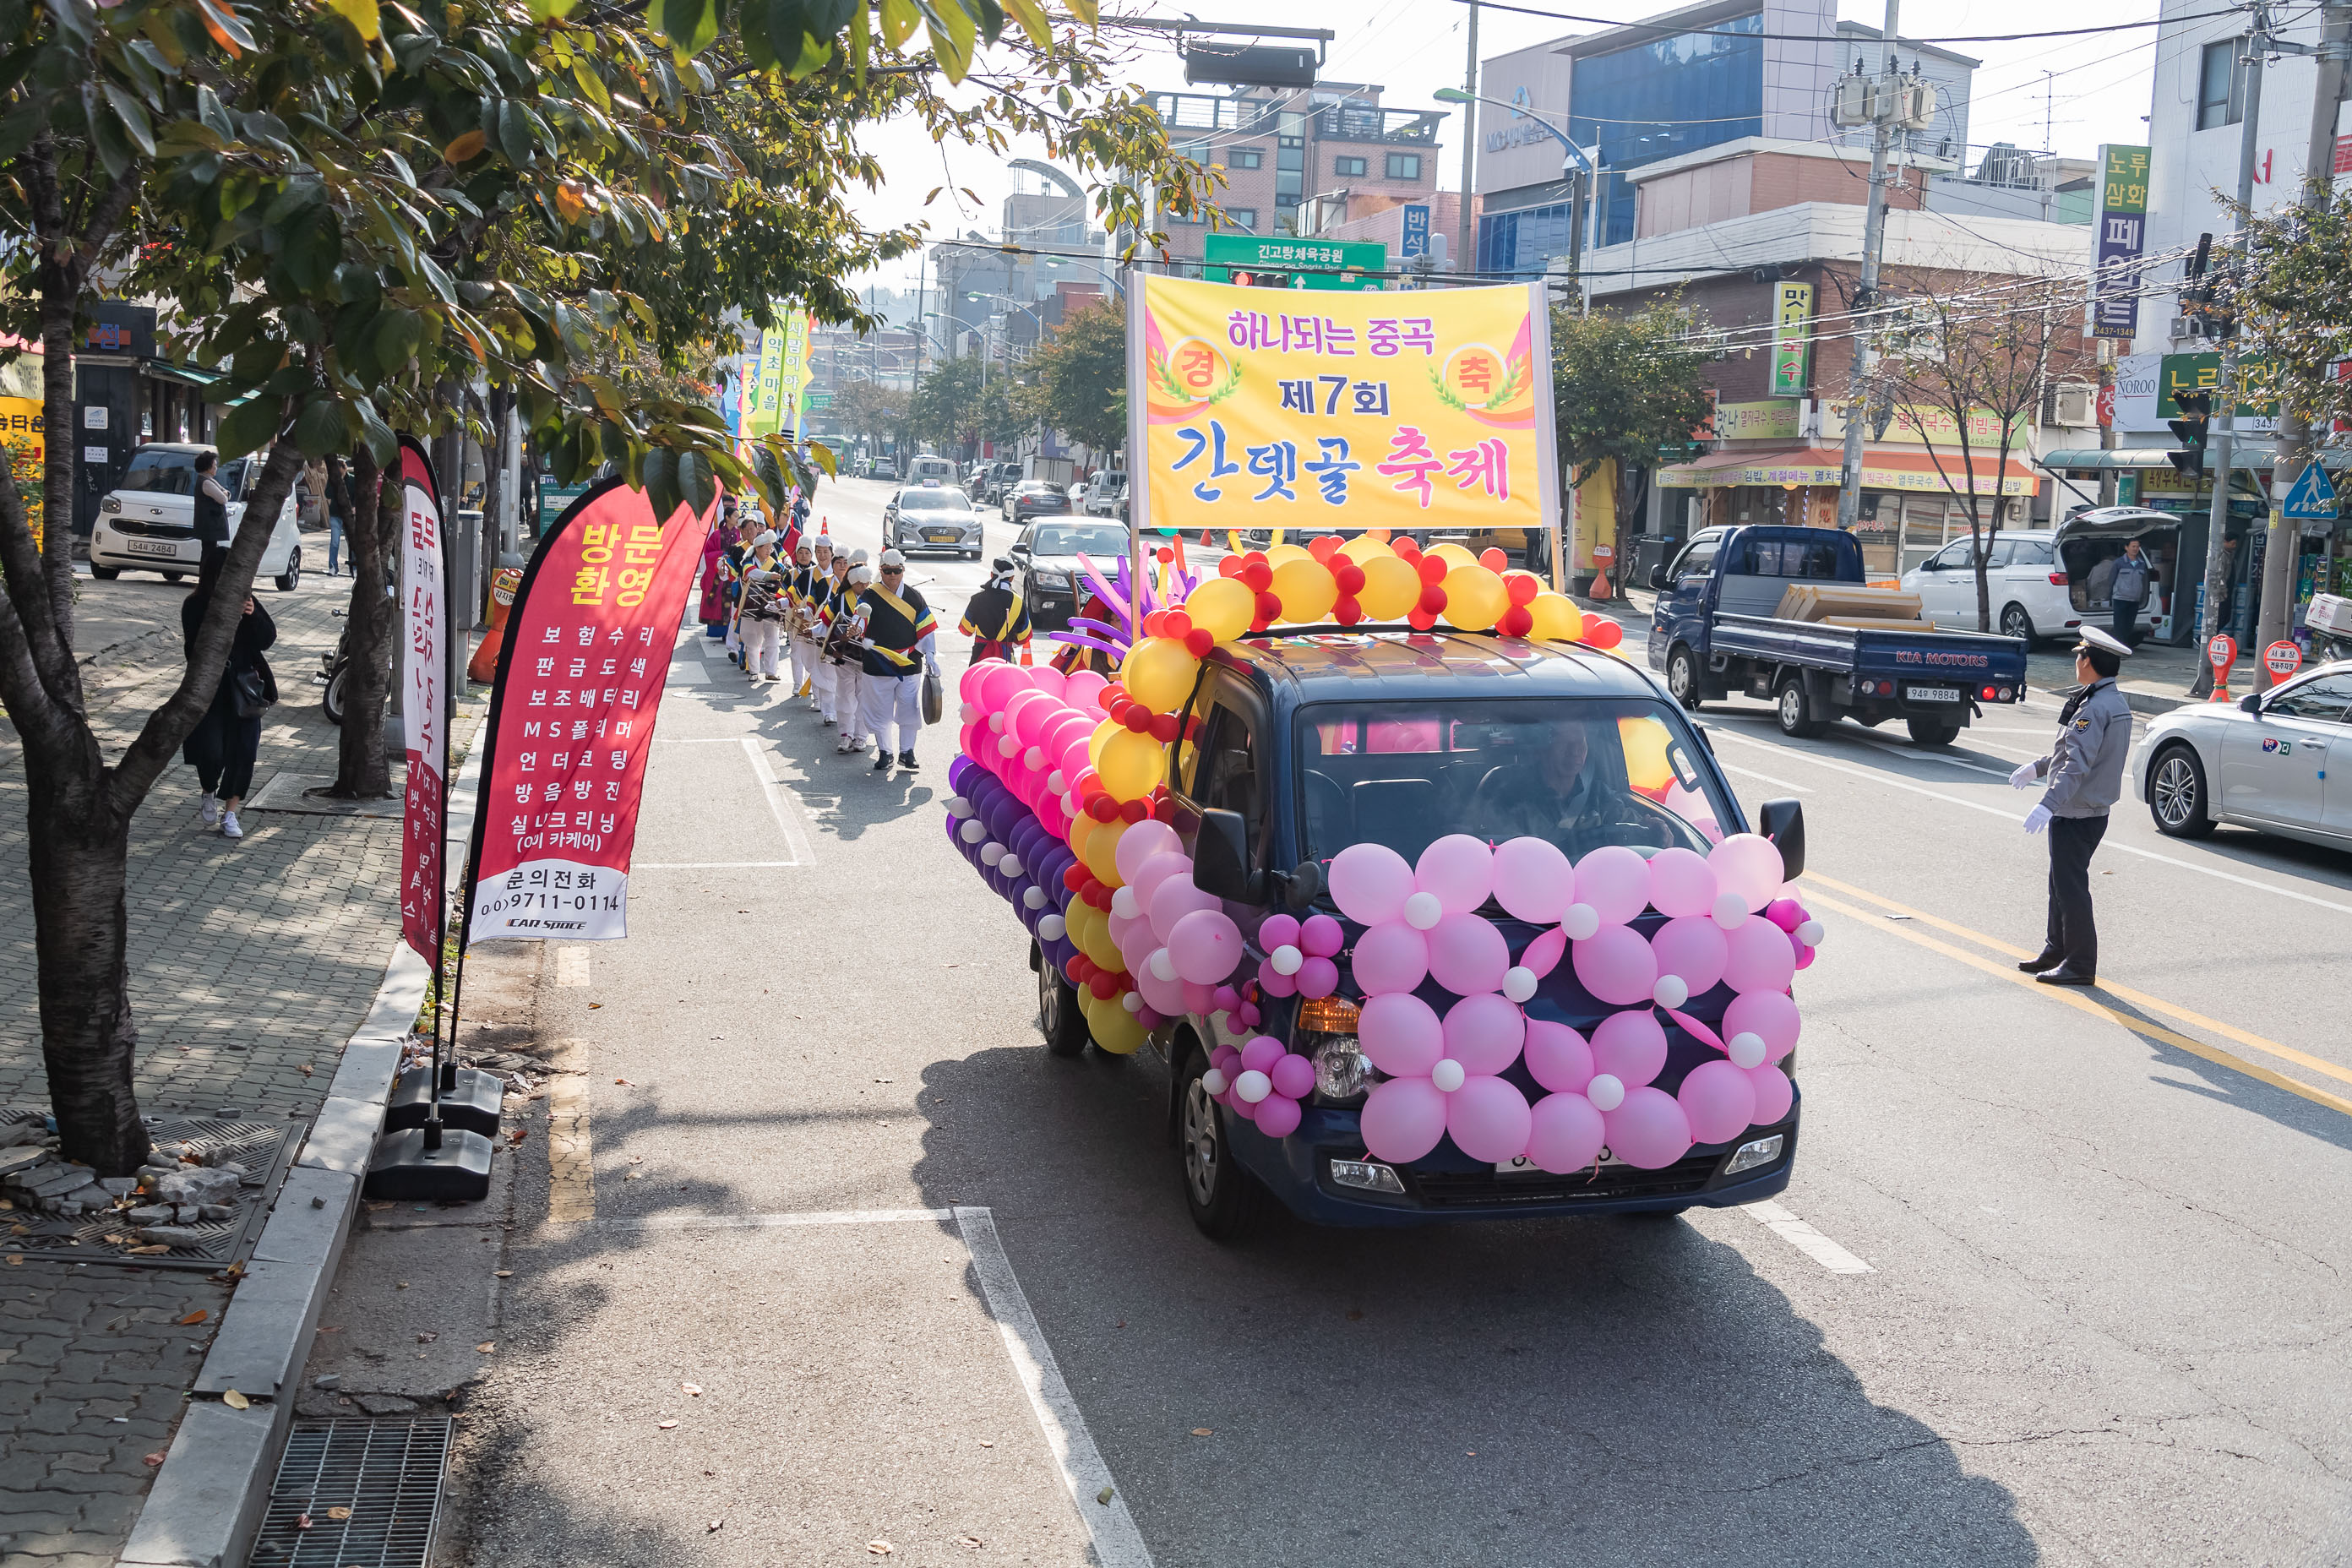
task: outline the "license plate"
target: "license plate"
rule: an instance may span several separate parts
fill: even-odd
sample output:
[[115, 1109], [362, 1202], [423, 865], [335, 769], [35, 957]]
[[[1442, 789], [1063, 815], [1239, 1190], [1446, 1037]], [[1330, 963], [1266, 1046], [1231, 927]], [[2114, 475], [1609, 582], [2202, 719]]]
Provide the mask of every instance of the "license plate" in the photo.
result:
[[1957, 689], [1946, 687], [1915, 687], [1908, 688], [1906, 694], [1912, 700], [1957, 703], [1962, 700], [1962, 693]]
[[122, 541], [122, 548], [129, 553], [140, 555], [176, 558], [178, 554], [178, 547], [173, 542], [134, 540]]
[[[1494, 1169], [1497, 1175], [1544, 1175], [1552, 1174], [1522, 1154], [1509, 1161], [1495, 1163]], [[1619, 1166], [1625, 1163], [1605, 1147], [1601, 1152], [1597, 1163], [1601, 1168]]]
[[942, 543], [950, 543], [957, 542], [961, 537], [959, 533], [951, 531], [925, 531], [924, 537], [927, 542]]

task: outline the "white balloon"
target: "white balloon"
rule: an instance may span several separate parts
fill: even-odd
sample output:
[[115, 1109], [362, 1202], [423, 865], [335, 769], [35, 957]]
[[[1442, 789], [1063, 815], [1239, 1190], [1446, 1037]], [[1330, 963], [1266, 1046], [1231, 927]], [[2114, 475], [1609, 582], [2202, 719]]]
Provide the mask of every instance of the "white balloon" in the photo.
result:
[[992, 868], [1000, 864], [1007, 852], [1004, 847], [993, 841], [984, 843], [980, 851], [980, 858], [982, 864]]
[[1753, 1068], [1762, 1064], [1769, 1054], [1767, 1044], [1761, 1037], [1752, 1032], [1743, 1032], [1734, 1036], [1728, 1043], [1728, 1058], [1734, 1064], [1743, 1068]]
[[968, 701], [960, 704], [959, 716], [963, 723], [969, 725], [980, 718], [980, 710], [977, 705]]
[[1269, 1075], [1256, 1069], [1246, 1069], [1234, 1081], [1234, 1093], [1245, 1102], [1255, 1104], [1264, 1101], [1273, 1090]]
[[1801, 923], [1794, 934], [1800, 942], [1809, 947], [1820, 945], [1825, 934], [1825, 929], [1820, 921], [1809, 920]]
[[1432, 1084], [1443, 1092], [1451, 1093], [1461, 1089], [1467, 1077], [1465, 1068], [1456, 1060], [1449, 1058], [1441, 1059], [1432, 1068], [1431, 1078]]
[[1032, 745], [1023, 752], [1023, 762], [1025, 766], [1033, 770], [1043, 764], [1044, 755], [1041, 748]]
[[1688, 987], [1686, 983], [1677, 975], [1661, 975], [1654, 986], [1654, 999], [1661, 1005], [1669, 1009], [1681, 1007], [1688, 999]]
[[1589, 1082], [1585, 1090], [1586, 1099], [1597, 1109], [1605, 1112], [1620, 1108], [1626, 1094], [1621, 1079], [1610, 1074], [1597, 1074]]
[[1514, 966], [1507, 972], [1502, 987], [1503, 994], [1513, 1003], [1525, 1003], [1534, 996], [1538, 987], [1538, 980], [1533, 971], [1524, 966]]
[[1291, 943], [1276, 947], [1269, 955], [1270, 966], [1278, 973], [1286, 976], [1296, 974], [1303, 965], [1304, 956], [1300, 949]]
[[946, 804], [946, 808], [951, 816], [959, 819], [969, 818], [973, 813], [974, 807], [969, 800], [960, 795], [950, 796]]
[[1063, 938], [1066, 931], [1066, 922], [1061, 913], [1049, 913], [1039, 920], [1037, 930], [1039, 936], [1046, 942], [1056, 942]]
[[1213, 1067], [1203, 1073], [1202, 1079], [1202, 1088], [1212, 1096], [1224, 1093], [1230, 1086], [1230, 1081], [1223, 1070]]
[[1412, 894], [1405, 901], [1402, 913], [1406, 922], [1415, 930], [1425, 931], [1433, 928], [1443, 917], [1444, 911], [1441, 902], [1433, 893], [1423, 891]]
[[1000, 710], [988, 715], [988, 727], [993, 732], [1001, 735], [1004, 730], [1006, 722], [1005, 714]]
[[1061, 769], [1057, 767], [1048, 773], [1045, 783], [1048, 791], [1056, 795], [1067, 795], [1067, 782]]
[[1571, 941], [1588, 940], [1598, 932], [1601, 923], [1597, 910], [1588, 904], [1578, 903], [1569, 907], [1564, 915], [1561, 929]]
[[1082, 804], [1077, 795], [1074, 792], [1064, 793], [1062, 801], [1066, 813], [1074, 819], [1081, 815]]
[[1033, 886], [1024, 889], [1022, 896], [1023, 906], [1031, 910], [1042, 910], [1049, 900], [1042, 889]]
[[1020, 878], [1024, 873], [1024, 866], [1017, 854], [1008, 849], [1002, 857], [998, 863], [999, 868], [1008, 878]]
[[1113, 892], [1111, 914], [1131, 920], [1142, 913], [1140, 902], [1135, 891], [1131, 887], [1122, 886]]
[[987, 837], [987, 827], [976, 819], [966, 819], [957, 832], [966, 844], [979, 844]]
[[1164, 946], [1154, 950], [1148, 961], [1150, 973], [1158, 979], [1164, 983], [1175, 983], [1180, 979], [1171, 956]]
[[1008, 733], [999, 735], [996, 744], [1001, 756], [1011, 758], [1023, 750], [1017, 736]]
[[1726, 931], [1737, 929], [1747, 920], [1751, 912], [1741, 894], [1726, 892], [1719, 895], [1715, 901], [1711, 913], [1712, 920]]
[[1130, 990], [1121, 995], [1121, 1005], [1124, 1010], [1131, 1014], [1139, 1013], [1144, 1003], [1139, 993]]

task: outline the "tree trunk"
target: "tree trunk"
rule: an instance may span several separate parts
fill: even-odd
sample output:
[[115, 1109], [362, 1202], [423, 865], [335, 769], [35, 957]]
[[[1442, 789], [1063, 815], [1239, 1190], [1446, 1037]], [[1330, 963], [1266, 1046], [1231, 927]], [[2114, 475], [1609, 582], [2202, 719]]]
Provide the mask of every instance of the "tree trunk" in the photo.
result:
[[371, 452], [362, 446], [352, 461], [352, 512], [345, 539], [353, 561], [354, 579], [346, 616], [344, 709], [340, 738], [338, 776], [329, 795], [343, 799], [383, 799], [392, 795], [383, 709], [388, 693], [395, 605], [387, 591], [399, 515], [395, 476], [379, 468]]

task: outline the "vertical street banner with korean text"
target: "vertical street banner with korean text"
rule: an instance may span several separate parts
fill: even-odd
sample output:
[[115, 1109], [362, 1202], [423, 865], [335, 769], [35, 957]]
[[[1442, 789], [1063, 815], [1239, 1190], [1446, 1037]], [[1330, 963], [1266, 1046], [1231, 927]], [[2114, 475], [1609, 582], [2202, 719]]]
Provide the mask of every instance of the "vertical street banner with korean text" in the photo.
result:
[[795, 308], [786, 313], [777, 407], [778, 429], [788, 432], [796, 442], [801, 437], [805, 409], [805, 398], [811, 377], [809, 332], [810, 320], [807, 310]]
[[540, 543], [510, 608], [491, 706], [469, 873], [467, 941], [557, 936], [569, 940], [611, 940], [625, 937], [627, 880], [644, 776], [685, 597], [718, 507], [698, 515], [682, 505], [666, 525], [656, 521], [647, 494], [612, 479], [590, 489]]
[[2101, 171], [2094, 219], [2095, 263], [2092, 282], [2092, 337], [2132, 340], [2137, 330], [2140, 263], [2144, 251], [2151, 152], [2148, 146], [2104, 144], [2099, 148]]
[[740, 435], [747, 440], [754, 440], [776, 431], [780, 426], [778, 413], [785, 338], [782, 331], [761, 331], [757, 355], [747, 356], [745, 388], [741, 407]]
[[1130, 443], [1147, 474], [1136, 491], [1139, 528], [1550, 529], [1559, 520], [1548, 312], [1540, 284], [1406, 293], [1325, 293], [1294, 298], [1220, 283], [1136, 275], [1128, 322]]
[[1802, 397], [1810, 384], [1810, 354], [1814, 291], [1812, 284], [1782, 281], [1775, 286], [1773, 297], [1773, 331], [1770, 391], [1773, 397]]
[[438, 971], [445, 927], [446, 881], [444, 855], [446, 756], [447, 656], [441, 507], [436, 475], [424, 447], [404, 437], [399, 448], [403, 499], [400, 542], [404, 629], [401, 648], [402, 710], [406, 768], [403, 818], [402, 925], [404, 941]]

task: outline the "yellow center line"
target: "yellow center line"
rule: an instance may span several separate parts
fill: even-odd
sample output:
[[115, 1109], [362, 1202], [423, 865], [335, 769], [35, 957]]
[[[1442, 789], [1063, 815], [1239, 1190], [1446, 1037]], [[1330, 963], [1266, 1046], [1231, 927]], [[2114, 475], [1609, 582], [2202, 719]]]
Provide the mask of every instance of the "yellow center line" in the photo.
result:
[[[2192, 1027], [2207, 1030], [2247, 1047], [2352, 1085], [2352, 1070], [2119, 984], [2102, 982], [2097, 989]], [[2030, 952], [1925, 912], [1908, 908], [1869, 891], [1809, 871], [1802, 879], [1869, 902], [2019, 959], [2033, 956]]]
[[[2113, 1023], [2132, 1033], [2233, 1070], [2343, 1114], [2352, 1117], [2352, 1100], [2311, 1087], [2231, 1053], [2158, 1026], [2098, 1001], [2095, 996], [2080, 988], [2044, 986], [2032, 976], [1916, 931], [1885, 923], [1869, 911], [1810, 889], [1811, 900], [1827, 909], [1861, 921], [1990, 975], [2036, 992], [2050, 999]], [[2000, 944], [1959, 929], [1958, 933], [1999, 948]], [[1803, 879], [1809, 883], [1828, 881], [1809, 873]]]

